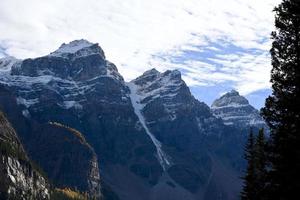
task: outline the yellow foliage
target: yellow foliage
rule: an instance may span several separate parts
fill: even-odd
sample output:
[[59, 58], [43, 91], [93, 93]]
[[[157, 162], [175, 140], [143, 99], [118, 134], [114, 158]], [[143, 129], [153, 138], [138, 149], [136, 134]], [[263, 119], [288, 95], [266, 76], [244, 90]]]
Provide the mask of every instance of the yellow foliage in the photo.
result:
[[73, 190], [69, 188], [65, 188], [61, 189], [59, 188], [54, 189], [58, 192], [62, 193], [66, 196], [71, 199], [82, 200], [88, 200], [88, 196], [87, 194], [83, 194], [79, 192]]
[[80, 138], [80, 141], [85, 144], [87, 143], [83, 135], [82, 134], [82, 133], [75, 129], [60, 123], [56, 122], [49, 122], [49, 124], [55, 126], [66, 129], [75, 135], [79, 138]]

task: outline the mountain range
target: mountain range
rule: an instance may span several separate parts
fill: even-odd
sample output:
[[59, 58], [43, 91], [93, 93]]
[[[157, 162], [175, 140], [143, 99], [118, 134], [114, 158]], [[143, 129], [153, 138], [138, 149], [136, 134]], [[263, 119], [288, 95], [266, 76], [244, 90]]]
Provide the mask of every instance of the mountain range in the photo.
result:
[[[250, 127], [258, 128], [266, 128], [265, 123], [260, 116], [258, 111], [250, 105], [248, 101], [236, 91], [230, 91], [215, 101], [210, 107], [193, 96], [178, 70], [169, 70], [161, 73], [155, 69], [149, 70], [130, 82], [126, 82], [115, 65], [106, 59], [104, 52], [99, 45], [85, 40], [76, 40], [67, 44], [63, 44], [55, 51], [43, 57], [20, 60], [10, 57], [0, 59], [0, 109], [11, 124], [15, 131], [13, 135], [19, 145], [27, 160], [33, 160], [44, 172], [45, 186], [31, 190], [41, 191], [44, 187], [71, 188], [88, 194], [90, 198], [100, 199], [139, 200], [205, 200], [238, 200], [241, 187], [241, 176], [245, 166], [243, 155], [244, 144]], [[13, 184], [13, 180], [6, 177], [0, 177], [0, 182], [10, 180], [4, 183], [9, 187], [0, 189], [0, 195], [10, 195], [9, 189]], [[1, 162], [0, 168], [8, 166], [7, 162]], [[45, 200], [50, 198], [49, 193], [44, 192]], [[4, 152], [2, 158], [10, 158]], [[31, 178], [29, 173], [24, 179]]]

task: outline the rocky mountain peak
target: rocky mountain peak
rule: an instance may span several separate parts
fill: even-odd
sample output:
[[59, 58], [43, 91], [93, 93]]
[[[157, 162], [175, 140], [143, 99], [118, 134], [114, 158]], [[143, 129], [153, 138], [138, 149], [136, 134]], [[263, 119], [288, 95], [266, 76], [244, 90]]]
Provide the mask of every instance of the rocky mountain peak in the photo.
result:
[[230, 96], [240, 96], [239, 92], [234, 89], [232, 89], [232, 90], [226, 93], [225, 95]]
[[85, 48], [93, 45], [94, 44], [84, 39], [79, 39], [81, 40], [77, 40], [71, 41], [72, 42], [65, 44], [67, 43], [63, 43], [56, 52], [65, 52], [74, 53], [79, 50], [83, 48]]
[[249, 101], [244, 97], [240, 95], [238, 91], [234, 90], [232, 90], [223, 95], [219, 98], [214, 101], [212, 105], [212, 108], [226, 107], [229, 106], [229, 107], [233, 106], [244, 106], [249, 105]]
[[[26, 59], [19, 62], [12, 59], [0, 60], [0, 73], [4, 71], [4, 69], [10, 73], [10, 78], [15, 79], [20, 76], [24, 77], [34, 77], [36, 78], [35, 82], [49, 82], [46, 80], [61, 79], [64, 81], [87, 81], [98, 78], [112, 78], [120, 81], [124, 81], [114, 64], [105, 59], [104, 53], [100, 46], [96, 43], [92, 43], [86, 40], [80, 39], [82, 40], [75, 40], [67, 44], [62, 44], [57, 50], [46, 56], [30, 59]], [[17, 62], [20, 64], [13, 64]]]
[[152, 68], [152, 69], [145, 71], [142, 75], [142, 76], [153, 75], [157, 75], [161, 74], [156, 68]]
[[168, 70], [162, 73], [156, 70], [156, 69], [152, 69], [148, 71], [147, 71], [143, 74], [134, 80], [130, 82], [139, 87], [137, 92], [141, 95], [142, 100], [143, 99], [152, 100], [159, 97], [176, 96], [181, 89], [187, 89], [187, 87], [183, 80], [181, 78], [180, 72], [177, 70]]
[[104, 53], [102, 49], [98, 44], [99, 43], [92, 43], [84, 39], [79, 39], [81, 40], [76, 40], [72, 41], [69, 43], [64, 43], [55, 51], [51, 53], [50, 54], [49, 56], [61, 57], [68, 58], [84, 56], [91, 54], [100, 54], [103, 59], [105, 59], [105, 57]]
[[181, 78], [181, 74], [179, 70], [168, 70], [164, 72], [160, 72], [154, 68], [145, 72], [140, 76], [134, 80], [132, 81], [139, 85], [148, 85], [154, 83], [162, 83], [162, 85], [168, 84], [168, 82], [174, 82], [174, 81], [178, 83], [183, 81]]
[[225, 94], [219, 98], [214, 101], [211, 107], [213, 113], [216, 117], [221, 118], [224, 122], [224, 124], [232, 126], [237, 126], [242, 128], [253, 127], [262, 128], [266, 128], [266, 125], [259, 113], [259, 111], [249, 104], [249, 102], [246, 98], [242, 96], [235, 90], [231, 90], [231, 91]]

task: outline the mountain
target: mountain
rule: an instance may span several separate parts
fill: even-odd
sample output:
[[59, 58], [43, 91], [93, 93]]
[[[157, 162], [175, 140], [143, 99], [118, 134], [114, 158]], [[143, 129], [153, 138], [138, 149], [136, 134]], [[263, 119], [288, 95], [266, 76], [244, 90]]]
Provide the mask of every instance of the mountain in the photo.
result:
[[[39, 99], [44, 99], [44, 105], [49, 106], [49, 110], [55, 111], [55, 106], [48, 105], [53, 94], [48, 92], [55, 89], [49, 88], [45, 82], [45, 77], [51, 78], [56, 78], [45, 75], [33, 77], [33, 74], [19, 75], [13, 75], [13, 71], [19, 67], [23, 67], [23, 63], [30, 62], [25, 60], [23, 61], [12, 58], [6, 58], [0, 67], [1, 78], [4, 84], [0, 84], [0, 107], [5, 112], [17, 131], [22, 142], [31, 159], [32, 159], [41, 166], [55, 187], [69, 187], [87, 193], [92, 197], [100, 197], [100, 173], [98, 167], [98, 156], [94, 150], [81, 133], [75, 129], [67, 125], [60, 123], [56, 120], [42, 120], [36, 119], [30, 115], [33, 113], [30, 109], [32, 104]], [[45, 89], [45, 92], [50, 94], [46, 96], [36, 91]], [[27, 96], [38, 95], [33, 99], [27, 99]], [[23, 95], [16, 95], [16, 92], [19, 92]], [[64, 107], [63, 101], [59, 105]], [[60, 117], [64, 118], [68, 116], [61, 115]], [[43, 88], [45, 86], [48, 88]], [[44, 98], [49, 97], [49, 99]]]
[[[130, 92], [123, 79], [113, 64], [105, 59], [102, 49], [96, 44], [92, 44], [84, 40], [78, 40], [62, 46], [55, 52], [43, 57], [32, 59], [26, 59], [13, 65], [9, 71], [1, 71], [0, 80], [7, 93], [0, 96], [2, 107], [6, 109], [8, 114], [16, 114], [10, 119], [17, 119], [23, 117], [33, 125], [28, 126], [26, 121], [15, 120], [14, 125], [20, 129], [21, 138], [30, 152], [36, 152], [34, 141], [40, 135], [28, 136], [35, 133], [35, 126], [56, 122], [80, 131], [97, 154], [101, 175], [105, 184], [104, 191], [111, 191], [110, 187], [114, 187], [113, 190], [118, 192], [121, 197], [132, 199], [132, 195], [138, 196], [142, 184], [155, 184], [163, 171], [160, 166], [155, 156], [155, 148], [144, 129], [140, 128], [138, 119], [134, 112], [129, 96]], [[142, 177], [134, 170], [137, 165], [144, 166], [143, 170], [146, 175]], [[11, 108], [10, 103], [15, 101], [17, 106]], [[73, 49], [72, 53], [67, 49]], [[59, 173], [65, 173], [66, 169]], [[41, 159], [36, 161], [40, 163]]]
[[[174, 184], [178, 188], [183, 188], [193, 195], [189, 198], [214, 199], [213, 194], [220, 194], [224, 195], [224, 199], [235, 199], [234, 193], [238, 192], [239, 184], [239, 180], [236, 176], [233, 165], [222, 164], [222, 156], [219, 152], [225, 151], [229, 155], [235, 152], [239, 152], [242, 147], [235, 145], [235, 150], [227, 149], [230, 145], [226, 142], [239, 140], [239, 136], [235, 131], [225, 126], [222, 121], [213, 116], [209, 107], [204, 103], [200, 102], [192, 96], [189, 89], [181, 77], [181, 73], [178, 70], [168, 71], [161, 73], [154, 69], [146, 72], [141, 76], [127, 84], [131, 91], [131, 98], [136, 112], [145, 128], [154, 139], [153, 143], [159, 142], [157, 145], [157, 154], [161, 164]], [[228, 180], [231, 180], [231, 189], [224, 191], [225, 184], [220, 181], [220, 165], [224, 165], [222, 170], [227, 170]], [[173, 189], [174, 198], [182, 199], [181, 193]], [[158, 154], [164, 150], [160, 157]], [[232, 157], [239, 157], [235, 155]]]
[[248, 129], [251, 127], [258, 128], [256, 129], [263, 128], [268, 129], [265, 122], [261, 116], [260, 117], [259, 111], [249, 104], [249, 102], [246, 98], [242, 96], [236, 91], [232, 90], [214, 101], [211, 107], [213, 113], [216, 117], [221, 118], [224, 122], [224, 124], [231, 126], [235, 126], [239, 128]]
[[68, 186], [93, 194], [100, 188], [99, 177], [100, 172], [102, 193], [105, 199], [135, 200], [181, 200], [212, 199], [233, 200], [238, 199], [241, 185], [240, 175], [244, 168], [243, 149], [245, 138], [240, 129], [234, 126], [227, 126], [222, 119], [215, 116], [210, 107], [194, 98], [178, 70], [160, 72], [154, 69], [148, 71], [130, 82], [125, 82], [115, 65], [106, 59], [104, 52], [99, 45], [83, 40], [78, 40], [62, 45], [59, 49], [48, 55], [33, 59], [17, 60], [13, 58], [0, 59], [0, 106], [16, 129], [24, 146], [30, 157], [42, 167], [57, 187]]
[[0, 176], [0, 199], [39, 199], [43, 200], [50, 199], [50, 192], [49, 185], [46, 180], [37, 169], [33, 166], [28, 157], [15, 131], [10, 124], [2, 112], [0, 111], [0, 166], [1, 173]]

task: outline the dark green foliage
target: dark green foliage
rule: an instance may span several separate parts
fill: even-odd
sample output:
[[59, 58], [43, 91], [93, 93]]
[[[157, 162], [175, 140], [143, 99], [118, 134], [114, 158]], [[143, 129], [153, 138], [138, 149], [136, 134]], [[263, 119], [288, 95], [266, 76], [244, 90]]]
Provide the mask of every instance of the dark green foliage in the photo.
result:
[[271, 167], [268, 173], [268, 182], [267, 199], [275, 200], [296, 199], [300, 198], [300, 138], [300, 49], [300, 0], [284, 0], [281, 4], [274, 9], [276, 14], [275, 21], [276, 30], [272, 34], [273, 44], [271, 49], [272, 63], [273, 68], [271, 74], [271, 79], [273, 92], [271, 96], [267, 99], [265, 107], [262, 112], [271, 129], [271, 142], [269, 152]]
[[255, 159], [254, 150], [254, 139], [253, 130], [251, 129], [248, 140], [245, 150], [245, 158], [247, 161], [248, 162], [246, 174], [244, 178], [244, 182], [245, 182], [241, 196], [241, 199], [244, 200], [254, 200], [256, 196], [255, 187], [255, 164], [254, 157]]
[[267, 164], [266, 145], [266, 143], [264, 133], [264, 129], [260, 129], [258, 134], [256, 138], [254, 149], [254, 153], [255, 155], [254, 159], [255, 163], [255, 178], [256, 196], [257, 196], [256, 200], [263, 199], [264, 199], [264, 193], [266, 185], [266, 180]]
[[249, 136], [248, 142], [245, 149], [245, 157], [248, 163], [247, 170], [246, 174], [244, 178], [244, 185], [243, 190], [241, 196], [243, 200], [260, 200], [264, 199], [264, 195], [266, 183], [266, 170], [267, 164], [266, 153], [265, 149], [266, 145], [264, 133], [264, 129], [261, 129], [256, 137], [254, 137], [253, 130], [251, 129]]

